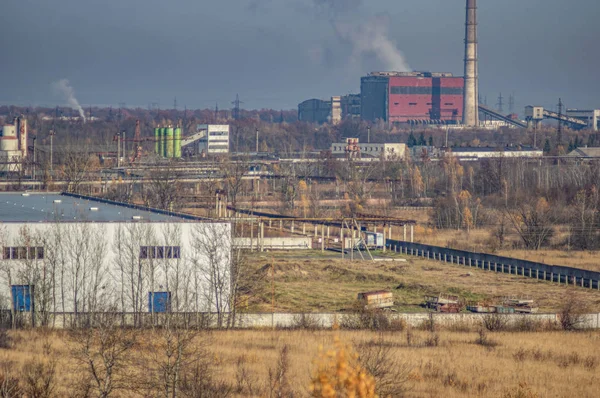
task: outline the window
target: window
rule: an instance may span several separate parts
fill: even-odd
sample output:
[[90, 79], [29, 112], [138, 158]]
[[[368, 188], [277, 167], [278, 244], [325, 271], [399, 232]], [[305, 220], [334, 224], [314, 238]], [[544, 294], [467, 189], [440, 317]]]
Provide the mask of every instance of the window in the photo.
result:
[[414, 103], [409, 103], [409, 106], [415, 106], [418, 104], [416, 103], [412, 102]]
[[455, 104], [452, 103], [445, 103], [446, 106], [451, 106]]
[[180, 246], [141, 246], [139, 258], [142, 259], [179, 259], [181, 251]]
[[27, 260], [44, 259], [44, 247], [32, 247], [24, 246], [22, 247], [4, 247], [3, 252], [3, 259], [20, 260]]

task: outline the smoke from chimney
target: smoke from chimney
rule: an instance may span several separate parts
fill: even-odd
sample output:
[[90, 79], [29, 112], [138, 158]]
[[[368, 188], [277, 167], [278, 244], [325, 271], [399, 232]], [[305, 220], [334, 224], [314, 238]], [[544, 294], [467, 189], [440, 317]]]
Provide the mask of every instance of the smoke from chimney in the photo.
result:
[[71, 86], [68, 79], [62, 79], [53, 83], [53, 87], [58, 93], [64, 96], [69, 106], [76, 109], [84, 122], [86, 121], [85, 113], [83, 109], [76, 98], [74, 90]]
[[478, 70], [477, 35], [477, 0], [466, 0], [466, 7], [465, 42], [464, 77], [464, 97], [463, 120], [464, 125], [470, 127], [477, 127], [479, 123], [478, 110]]
[[387, 70], [403, 72], [411, 70], [403, 54], [390, 37], [388, 32], [389, 18], [385, 15], [376, 15], [364, 20], [363, 13], [358, 12], [363, 0], [313, 0], [314, 6], [319, 13], [326, 14], [337, 36], [340, 41], [350, 43], [352, 47], [351, 59], [355, 62], [360, 61], [363, 56], [371, 54], [375, 56]]

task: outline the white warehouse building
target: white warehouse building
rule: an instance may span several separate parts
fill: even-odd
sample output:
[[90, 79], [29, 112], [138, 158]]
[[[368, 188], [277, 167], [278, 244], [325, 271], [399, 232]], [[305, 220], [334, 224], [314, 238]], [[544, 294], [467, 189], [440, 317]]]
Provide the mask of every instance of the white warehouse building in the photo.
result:
[[225, 313], [229, 311], [231, 252], [231, 223], [202, 220], [191, 216], [73, 195], [45, 193], [0, 193], [0, 240], [2, 247], [0, 262], [0, 304], [16, 313], [27, 312], [36, 313], [35, 320], [46, 314], [72, 313], [76, 314], [110, 311], [130, 313], [191, 312], [214, 312]]

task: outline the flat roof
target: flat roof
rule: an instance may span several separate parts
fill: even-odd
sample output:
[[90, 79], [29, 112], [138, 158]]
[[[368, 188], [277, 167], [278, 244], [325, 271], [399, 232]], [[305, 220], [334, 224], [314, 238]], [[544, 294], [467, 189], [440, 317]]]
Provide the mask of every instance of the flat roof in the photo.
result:
[[4, 192], [0, 194], [0, 222], [111, 222], [177, 222], [190, 221], [187, 217], [174, 213], [146, 208], [138, 206], [75, 195], [56, 193], [43, 193]]

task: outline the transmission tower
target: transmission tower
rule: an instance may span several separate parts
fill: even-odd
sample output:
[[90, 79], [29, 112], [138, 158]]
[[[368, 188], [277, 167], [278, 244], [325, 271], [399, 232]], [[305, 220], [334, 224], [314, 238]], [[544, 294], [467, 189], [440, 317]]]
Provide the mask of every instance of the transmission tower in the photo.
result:
[[497, 109], [499, 113], [503, 113], [503, 109], [504, 103], [503, 101], [504, 99], [502, 95], [502, 93], [501, 92], [498, 98], [498, 101], [496, 105], [497, 105]]
[[217, 101], [215, 108], [214, 118], [214, 122], [217, 123], [219, 114], [218, 102]]
[[176, 112], [177, 108], [177, 99], [178, 98], [174, 97], [174, 108], [173, 108]]
[[236, 94], [236, 99], [231, 103], [234, 105], [233, 112], [233, 118], [234, 120], [238, 120], [240, 116], [240, 104], [243, 104], [243, 102], [239, 100], [239, 96], [240, 95]]
[[563, 104], [561, 98], [559, 98], [558, 109], [558, 130], [559, 142], [559, 144], [562, 138], [562, 118]]

